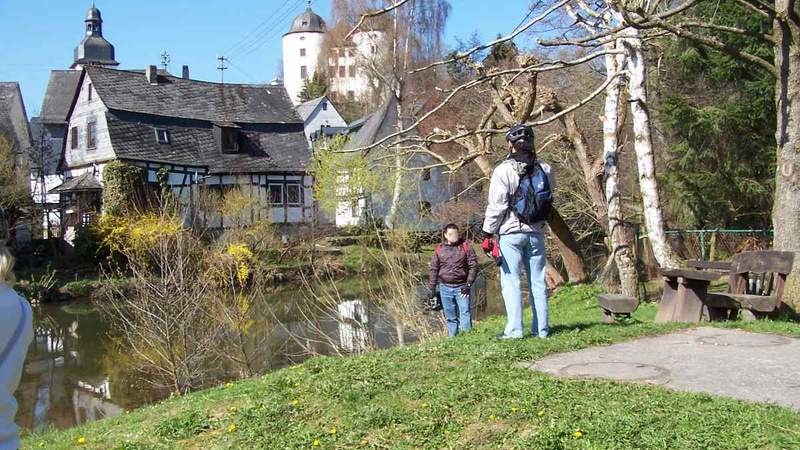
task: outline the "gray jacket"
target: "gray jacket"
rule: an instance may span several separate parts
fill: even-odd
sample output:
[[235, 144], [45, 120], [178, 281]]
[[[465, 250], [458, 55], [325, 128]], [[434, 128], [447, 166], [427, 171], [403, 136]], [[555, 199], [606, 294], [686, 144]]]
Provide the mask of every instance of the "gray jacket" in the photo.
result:
[[554, 178], [549, 165], [530, 156], [514, 154], [496, 167], [491, 178], [487, 204], [483, 226], [483, 231], [490, 234], [504, 235], [521, 232], [529, 232], [543, 233], [546, 227], [546, 221], [537, 222], [531, 226], [521, 223], [514, 212], [510, 208], [510, 201], [517, 189], [521, 177], [526, 171], [529, 164], [538, 162], [548, 178], [551, 190], [555, 190]]

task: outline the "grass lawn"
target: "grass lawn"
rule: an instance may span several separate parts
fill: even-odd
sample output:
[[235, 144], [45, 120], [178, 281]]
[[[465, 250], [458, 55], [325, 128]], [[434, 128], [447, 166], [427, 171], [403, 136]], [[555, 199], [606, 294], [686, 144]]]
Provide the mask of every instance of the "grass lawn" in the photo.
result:
[[[680, 393], [653, 386], [597, 381], [560, 379], [511, 366], [516, 361], [537, 359], [548, 354], [621, 341], [639, 336], [668, 332], [686, 325], [652, 323], [656, 307], [643, 304], [631, 324], [602, 326], [592, 287], [563, 288], [551, 301], [551, 320], [554, 334], [550, 340], [493, 341], [492, 337], [505, 323], [501, 316], [481, 322], [473, 333], [453, 339], [438, 339], [422, 345], [387, 350], [349, 358], [314, 358], [300, 365], [257, 378], [185, 395], [117, 417], [67, 430], [24, 437], [23, 448], [159, 449], [164, 448], [221, 449], [277, 448], [406, 449], [420, 448], [553, 449], [800, 449], [800, 413], [788, 409], [698, 394]], [[742, 323], [720, 324], [753, 330], [800, 335], [800, 325], [777, 322]]]

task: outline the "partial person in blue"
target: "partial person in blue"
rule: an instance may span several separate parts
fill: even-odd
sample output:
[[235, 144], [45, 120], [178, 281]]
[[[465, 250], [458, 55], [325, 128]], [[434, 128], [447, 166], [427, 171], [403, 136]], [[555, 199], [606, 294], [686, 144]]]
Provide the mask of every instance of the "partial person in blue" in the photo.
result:
[[15, 450], [19, 448], [20, 444], [18, 429], [14, 421], [17, 409], [17, 404], [14, 393], [18, 386], [21, 376], [24, 362], [28, 347], [33, 338], [32, 315], [30, 304], [13, 290], [14, 277], [13, 272], [14, 260], [6, 245], [9, 239], [9, 229], [1, 208], [0, 211], [0, 450]]
[[506, 140], [511, 154], [494, 169], [491, 179], [483, 227], [484, 240], [481, 247], [488, 254], [497, 250], [494, 245], [499, 245], [502, 293], [507, 315], [507, 323], [503, 332], [496, 336], [500, 339], [516, 339], [524, 337], [522, 290], [521, 278], [523, 270], [527, 273], [530, 290], [529, 299], [533, 312], [531, 335], [544, 339], [549, 336], [548, 315], [548, 297], [545, 275], [546, 262], [545, 245], [545, 230], [552, 208], [552, 195], [554, 184], [550, 166], [546, 163], [538, 160], [534, 147], [534, 134], [532, 128], [522, 123], [510, 128], [506, 134]]

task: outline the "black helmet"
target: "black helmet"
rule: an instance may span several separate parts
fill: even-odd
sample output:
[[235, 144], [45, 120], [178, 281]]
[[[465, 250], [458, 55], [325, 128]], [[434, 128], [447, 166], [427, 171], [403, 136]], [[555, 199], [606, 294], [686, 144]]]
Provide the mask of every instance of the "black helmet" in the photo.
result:
[[534, 136], [532, 128], [529, 126], [521, 123], [512, 126], [507, 132], [505, 136], [506, 141], [510, 142], [513, 144], [522, 141], [532, 143]]

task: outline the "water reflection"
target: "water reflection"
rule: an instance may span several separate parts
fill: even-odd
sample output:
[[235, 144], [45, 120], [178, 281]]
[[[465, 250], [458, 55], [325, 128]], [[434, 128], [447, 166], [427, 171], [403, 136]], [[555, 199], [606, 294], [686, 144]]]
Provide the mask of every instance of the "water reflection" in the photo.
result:
[[[34, 310], [35, 336], [28, 353], [21, 382], [16, 394], [19, 404], [17, 422], [20, 426], [37, 431], [53, 428], [65, 428], [112, 416], [166, 397], [168, 392], [155, 390], [124, 364], [128, 356], [115, 345], [111, 326], [89, 301], [70, 304], [41, 304]], [[365, 289], [351, 286], [348, 293], [328, 311], [309, 316], [307, 308], [300, 308], [301, 303], [308, 301], [296, 285], [278, 291], [269, 298], [270, 311], [263, 311], [263, 320], [257, 320], [255, 333], [269, 338], [269, 351], [265, 353], [264, 367], [273, 369], [302, 361], [310, 354], [349, 354], [411, 342], [416, 339], [372, 303], [364, 299], [367, 295]], [[484, 283], [474, 292], [477, 303], [485, 304], [487, 290]]]

